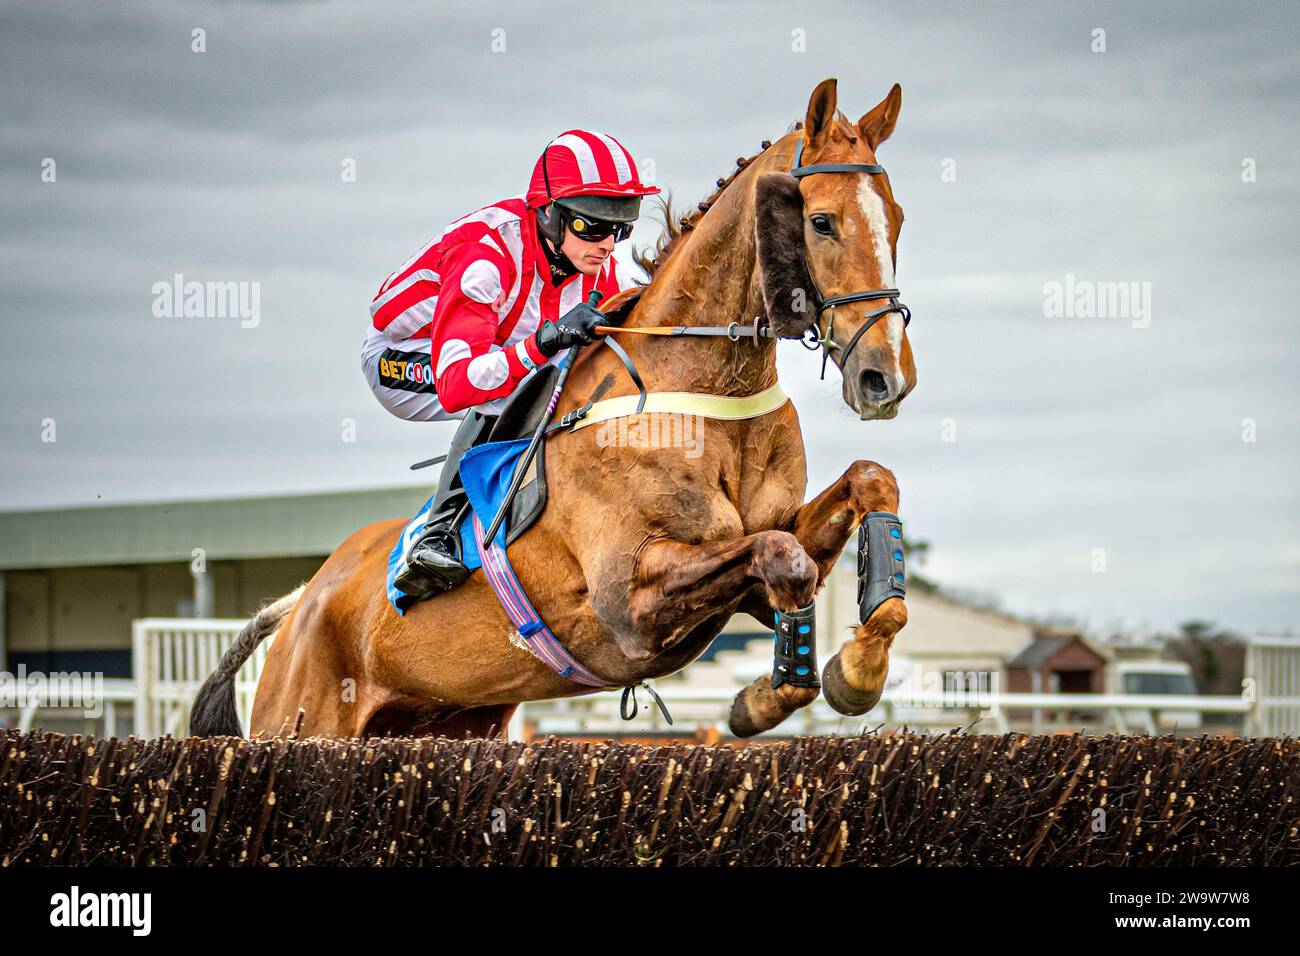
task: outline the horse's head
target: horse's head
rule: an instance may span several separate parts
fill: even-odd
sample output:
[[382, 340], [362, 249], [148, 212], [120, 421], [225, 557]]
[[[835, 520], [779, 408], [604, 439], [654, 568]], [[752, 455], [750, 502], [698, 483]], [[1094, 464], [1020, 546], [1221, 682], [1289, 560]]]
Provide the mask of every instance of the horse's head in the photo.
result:
[[895, 200], [887, 176], [876, 163], [876, 150], [894, 130], [901, 105], [901, 88], [896, 84], [884, 100], [853, 123], [836, 110], [836, 82], [833, 78], [821, 82], [811, 96], [804, 128], [790, 135], [797, 159], [795, 173], [769, 173], [760, 177], [756, 188], [757, 236], [764, 295], [774, 333], [783, 338], [804, 337], [815, 333], [843, 374], [843, 399], [863, 420], [892, 418], [916, 381], [916, 371], [906, 331], [906, 311], [898, 304], [895, 282], [896, 247], [904, 211]]

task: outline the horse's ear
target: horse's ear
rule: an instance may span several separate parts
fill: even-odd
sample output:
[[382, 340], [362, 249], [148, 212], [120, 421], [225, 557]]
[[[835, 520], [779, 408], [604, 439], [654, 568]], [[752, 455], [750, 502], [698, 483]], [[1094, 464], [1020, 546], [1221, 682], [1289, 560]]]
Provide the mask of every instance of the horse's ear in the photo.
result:
[[901, 107], [902, 95], [901, 86], [896, 82], [885, 98], [858, 121], [858, 129], [873, 150], [889, 138], [895, 127]]
[[837, 80], [833, 77], [822, 81], [815, 89], [811, 95], [805, 120], [804, 131], [807, 152], [814, 153], [824, 145], [828, 139], [835, 120], [837, 101]]
[[766, 173], [757, 180], [755, 202], [758, 261], [761, 272], [762, 286], [769, 322], [774, 333], [780, 338], [799, 338], [815, 321], [812, 284], [805, 257], [803, 202], [797, 178], [785, 173]]

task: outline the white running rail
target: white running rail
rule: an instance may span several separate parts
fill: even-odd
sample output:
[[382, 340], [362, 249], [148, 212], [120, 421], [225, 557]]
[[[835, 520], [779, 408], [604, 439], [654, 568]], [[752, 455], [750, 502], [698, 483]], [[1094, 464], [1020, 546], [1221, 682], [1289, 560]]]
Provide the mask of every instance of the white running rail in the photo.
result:
[[[247, 622], [239, 619], [193, 619], [147, 618], [133, 621], [133, 668], [136, 685], [135, 708], [135, 733], [143, 738], [169, 734], [180, 736], [187, 733], [190, 708], [198, 690]], [[241, 668], [236, 679], [236, 705], [244, 731], [248, 728], [257, 681], [271, 642], [263, 641]]]
[[[799, 712], [774, 732], [785, 735], [817, 733], [854, 734], [878, 725], [947, 728], [969, 725], [976, 732], [1006, 732], [1009, 712], [1031, 708], [1060, 715], [1069, 726], [1084, 712], [1101, 716], [1106, 729], [1122, 733], [1159, 733], [1161, 712], [1246, 715], [1245, 733], [1263, 736], [1300, 735], [1300, 637], [1256, 637], [1249, 640], [1245, 669], [1247, 684], [1241, 697], [1031, 694], [999, 693], [992, 702], [975, 694], [967, 701], [954, 700], [923, 708], [891, 693], [866, 718], [843, 718], [821, 701]], [[147, 618], [133, 622], [133, 680], [104, 680], [104, 731], [109, 735], [124, 732], [123, 710], [131, 712], [133, 732], [142, 737], [186, 734], [193, 697], [247, 622], [239, 619]], [[508, 734], [518, 740], [527, 724], [534, 733], [642, 733], [667, 729], [656, 708], [641, 694], [641, 714], [629, 723], [618, 719], [618, 693], [604, 693], [577, 698], [529, 702], [518, 708]], [[691, 687], [664, 680], [657, 686], [681, 730], [701, 723], [724, 729], [729, 704], [738, 688]], [[236, 675], [236, 706], [245, 731], [248, 727], [257, 681], [272, 641], [263, 641]], [[32, 701], [13, 711], [20, 730], [39, 725], [39, 713], [57, 710], [50, 701]]]
[[1300, 736], [1300, 637], [1257, 636], [1249, 639], [1244, 670], [1248, 684], [1245, 691], [1254, 698], [1255, 705], [1247, 730], [1255, 736]]

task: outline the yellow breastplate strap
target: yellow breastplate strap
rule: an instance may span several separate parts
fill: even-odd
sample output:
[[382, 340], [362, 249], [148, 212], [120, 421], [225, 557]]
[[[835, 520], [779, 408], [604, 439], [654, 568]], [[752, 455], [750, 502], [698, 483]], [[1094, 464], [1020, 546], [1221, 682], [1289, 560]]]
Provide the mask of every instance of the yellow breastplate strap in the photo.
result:
[[[721, 420], [740, 420], [759, 417], [781, 408], [789, 399], [778, 382], [771, 387], [753, 395], [737, 397], [688, 392], [648, 392], [642, 414], [667, 413], [696, 416]], [[635, 415], [639, 396], [634, 394], [600, 400], [592, 404], [585, 415], [572, 425], [573, 431], [608, 420]]]

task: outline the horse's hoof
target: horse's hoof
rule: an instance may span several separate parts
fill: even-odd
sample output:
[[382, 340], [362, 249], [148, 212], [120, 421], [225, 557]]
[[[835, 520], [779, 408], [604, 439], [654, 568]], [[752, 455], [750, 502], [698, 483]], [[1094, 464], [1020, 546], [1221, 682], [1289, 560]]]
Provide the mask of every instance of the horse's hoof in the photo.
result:
[[760, 728], [754, 724], [744, 701], [743, 691], [734, 698], [730, 712], [728, 724], [730, 732], [738, 738], [750, 738], [760, 732]]
[[833, 656], [824, 669], [822, 677], [822, 693], [824, 698], [834, 711], [846, 716], [860, 716], [869, 712], [879, 702], [884, 688], [871, 692], [864, 692], [850, 686], [843, 675], [839, 653]]

